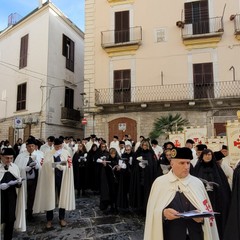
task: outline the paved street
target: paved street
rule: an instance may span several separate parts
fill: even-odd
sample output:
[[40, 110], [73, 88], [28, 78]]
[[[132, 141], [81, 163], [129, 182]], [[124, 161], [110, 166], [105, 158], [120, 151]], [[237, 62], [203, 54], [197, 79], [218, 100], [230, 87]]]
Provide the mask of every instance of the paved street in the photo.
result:
[[99, 197], [91, 195], [88, 197], [83, 197], [76, 199], [76, 211], [66, 212], [66, 220], [69, 224], [63, 228], [58, 224], [58, 212], [54, 213], [53, 227], [50, 231], [45, 228], [46, 223], [45, 214], [35, 215], [35, 221], [32, 223], [27, 223], [27, 232], [21, 233], [14, 233], [14, 240], [20, 239], [29, 240], [36, 240], [59, 239], [65, 240], [67, 239], [96, 240], [139, 240], [143, 239], [144, 221], [144, 217], [139, 216], [134, 213], [120, 213], [116, 215], [108, 214], [104, 214], [99, 209]]

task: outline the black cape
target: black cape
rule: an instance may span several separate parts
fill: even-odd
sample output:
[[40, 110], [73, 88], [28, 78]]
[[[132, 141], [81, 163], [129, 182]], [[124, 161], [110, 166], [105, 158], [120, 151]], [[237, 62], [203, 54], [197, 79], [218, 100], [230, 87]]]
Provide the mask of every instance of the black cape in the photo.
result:
[[[207, 191], [210, 200], [212, 205], [213, 211], [218, 212], [220, 212], [220, 214], [215, 216], [216, 221], [218, 229], [218, 231], [220, 239], [223, 239], [223, 236], [225, 229], [230, 203], [231, 196], [231, 192], [229, 184], [227, 178], [225, 174], [219, 165], [213, 160], [209, 161], [211, 162], [198, 161], [198, 162], [193, 170], [193, 171], [192, 175], [205, 180], [219, 184], [219, 186], [213, 186], [213, 191]], [[204, 184], [206, 187], [205, 183]]]
[[[152, 150], [144, 150], [140, 148], [139, 148], [135, 154], [134, 153], [133, 161], [131, 177], [130, 186], [129, 199], [129, 203], [131, 207], [132, 208], [139, 211], [145, 211], [152, 184], [156, 178], [160, 175], [158, 164], [155, 154]], [[147, 160], [148, 161], [148, 165], [144, 168], [140, 167], [139, 164], [140, 163], [137, 159], [137, 157], [139, 157], [142, 156], [143, 160]]]
[[231, 202], [228, 219], [226, 226], [224, 238], [224, 240], [239, 240], [240, 238], [240, 165], [238, 165], [234, 171], [233, 180], [232, 197]]

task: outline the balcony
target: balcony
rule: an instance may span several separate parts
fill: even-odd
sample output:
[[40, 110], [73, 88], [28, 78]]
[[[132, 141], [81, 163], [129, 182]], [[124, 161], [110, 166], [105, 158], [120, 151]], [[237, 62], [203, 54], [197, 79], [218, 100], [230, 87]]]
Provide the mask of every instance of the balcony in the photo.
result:
[[62, 107], [61, 110], [61, 122], [64, 124], [69, 124], [78, 125], [76, 124], [80, 123], [80, 119], [81, 117], [80, 112], [79, 110], [71, 109], [64, 107]]
[[142, 40], [142, 29], [139, 25], [138, 27], [133, 27], [128, 29], [117, 31], [113, 30], [105, 31], [101, 32], [101, 44], [103, 49], [110, 55], [118, 54], [120, 55], [129, 54], [129, 52], [134, 52], [138, 49], [141, 44]]
[[240, 40], [240, 14], [235, 14], [237, 15], [232, 15], [230, 16], [230, 20], [233, 20], [234, 22], [234, 33], [237, 39]]
[[99, 89], [95, 90], [96, 105], [100, 106], [101, 105], [132, 104], [168, 102], [190, 101], [194, 100], [205, 101], [209, 101], [209, 99], [217, 100], [222, 99], [231, 99], [240, 97], [240, 81], [221, 81], [223, 82], [218, 82], [206, 84], [195, 84], [191, 83], [179, 84], [157, 85], [151, 86], [142, 86], [132, 87], [129, 89], [123, 89], [121, 93], [118, 89], [117, 91], [111, 88]]
[[213, 17], [215, 18], [210, 18], [206, 20], [190, 23], [186, 23], [179, 21], [177, 22], [177, 26], [181, 28], [183, 43], [187, 46], [199, 45], [208, 44], [215, 45], [220, 41], [222, 36], [224, 32], [223, 23], [223, 21], [222, 17]]

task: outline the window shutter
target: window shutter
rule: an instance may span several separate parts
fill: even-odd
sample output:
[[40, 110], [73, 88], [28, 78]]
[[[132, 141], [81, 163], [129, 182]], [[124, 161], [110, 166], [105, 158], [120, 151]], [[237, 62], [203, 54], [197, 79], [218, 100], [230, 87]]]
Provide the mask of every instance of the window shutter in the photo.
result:
[[203, 67], [204, 83], [207, 84], [212, 84], [213, 82], [213, 67], [212, 63], [205, 63], [204, 62]]
[[200, 13], [201, 19], [202, 21], [207, 20], [209, 19], [209, 15], [208, 12], [209, 14], [208, 7], [208, 0], [203, 0], [205, 1], [200, 1]]
[[185, 24], [191, 24], [192, 22], [192, 2], [186, 2], [188, 3], [184, 3], [184, 10], [185, 20]]
[[20, 51], [19, 67], [19, 69], [23, 68], [27, 66], [27, 62], [28, 48], [28, 34], [26, 35], [25, 36], [21, 38]]
[[63, 33], [62, 46], [62, 55], [66, 57], [67, 53], [66, 55], [67, 51], [67, 38]]

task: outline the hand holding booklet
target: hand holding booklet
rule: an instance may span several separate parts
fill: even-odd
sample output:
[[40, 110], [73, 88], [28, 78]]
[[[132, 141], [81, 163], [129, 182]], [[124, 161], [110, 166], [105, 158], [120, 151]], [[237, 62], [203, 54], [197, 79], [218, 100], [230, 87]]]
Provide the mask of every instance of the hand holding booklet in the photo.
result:
[[221, 214], [218, 212], [208, 211], [192, 210], [193, 211], [189, 211], [176, 214], [176, 216], [178, 216], [182, 218], [197, 218], [212, 217], [217, 214]]

